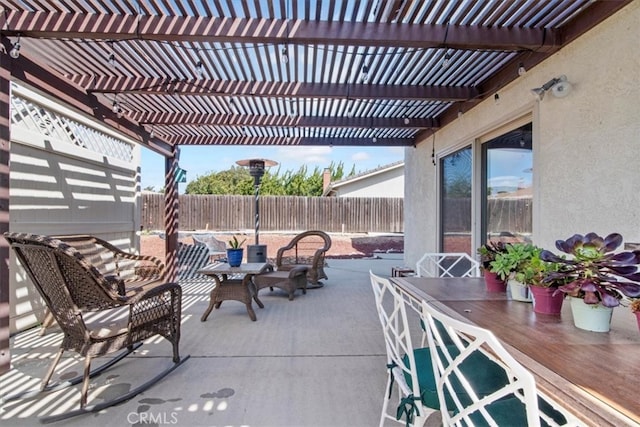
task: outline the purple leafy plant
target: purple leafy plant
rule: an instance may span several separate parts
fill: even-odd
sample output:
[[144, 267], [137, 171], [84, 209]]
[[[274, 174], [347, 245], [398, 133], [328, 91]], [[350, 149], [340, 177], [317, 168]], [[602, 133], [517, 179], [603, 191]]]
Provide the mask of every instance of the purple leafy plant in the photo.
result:
[[623, 239], [621, 235], [617, 233], [610, 234], [604, 238], [593, 232], [585, 235], [576, 234], [565, 240], [557, 240], [555, 244], [557, 249], [572, 257], [559, 256], [547, 250], [541, 251], [540, 258], [545, 261], [556, 263], [560, 266], [558, 271], [549, 272], [543, 280], [562, 284], [557, 289], [571, 296], [581, 298], [588, 304], [601, 304], [608, 307], [618, 307], [622, 298], [631, 299], [640, 298], [640, 273], [638, 268], [640, 263], [640, 250], [632, 251], [614, 252], [622, 243]]

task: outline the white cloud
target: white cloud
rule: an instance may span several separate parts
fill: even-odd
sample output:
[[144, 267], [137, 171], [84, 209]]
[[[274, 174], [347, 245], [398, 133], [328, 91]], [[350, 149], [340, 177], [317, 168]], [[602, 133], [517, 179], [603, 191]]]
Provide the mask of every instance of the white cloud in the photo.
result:
[[351, 161], [352, 160], [355, 162], [363, 161], [368, 160], [371, 158], [370, 154], [366, 152], [365, 152], [362, 151], [354, 153], [351, 157]]

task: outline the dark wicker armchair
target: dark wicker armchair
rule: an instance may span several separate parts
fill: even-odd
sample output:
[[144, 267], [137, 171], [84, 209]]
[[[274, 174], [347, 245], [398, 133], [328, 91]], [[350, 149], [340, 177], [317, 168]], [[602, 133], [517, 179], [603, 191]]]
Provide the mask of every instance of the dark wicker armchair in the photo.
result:
[[[131, 398], [147, 389], [190, 357], [179, 358], [179, 349], [181, 310], [181, 288], [178, 284], [157, 282], [129, 296], [119, 293], [121, 282], [111, 276], [105, 276], [86, 260], [84, 255], [71, 246], [59, 240], [46, 236], [18, 233], [5, 233], [4, 235], [64, 334], [59, 350], [41, 384], [40, 392], [60, 388], [55, 385], [47, 385], [64, 351], [68, 350], [75, 351], [85, 358], [80, 404], [80, 409], [51, 417], [42, 421], [59, 420], [83, 413], [96, 411]], [[167, 339], [173, 346], [173, 364], [152, 380], [122, 396], [110, 401], [87, 406], [87, 393], [90, 378], [96, 371], [91, 372], [91, 359], [124, 350], [116, 359], [119, 360], [140, 346], [143, 340], [158, 334]], [[7, 400], [23, 397], [30, 392], [3, 399]], [[80, 378], [68, 381], [69, 385], [80, 383]], [[103, 315], [108, 310], [111, 316]], [[96, 370], [104, 370], [104, 365]]]
[[327, 233], [317, 230], [310, 230], [297, 235], [285, 246], [277, 250], [276, 263], [277, 270], [290, 270], [298, 266], [302, 266], [307, 267], [307, 279], [311, 284], [310, 288], [323, 286], [320, 280], [328, 278], [324, 270], [325, 264], [325, 255], [331, 246], [331, 239]]

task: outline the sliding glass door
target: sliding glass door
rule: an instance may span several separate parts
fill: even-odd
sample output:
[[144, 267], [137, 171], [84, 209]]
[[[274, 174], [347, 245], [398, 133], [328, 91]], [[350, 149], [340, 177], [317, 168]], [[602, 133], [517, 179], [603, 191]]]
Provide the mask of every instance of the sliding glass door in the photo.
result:
[[471, 247], [472, 203], [472, 150], [470, 146], [443, 157], [440, 161], [440, 166], [441, 234], [440, 238], [441, 246], [441, 252], [465, 252], [473, 257], [476, 251]]
[[532, 188], [532, 126], [530, 123], [492, 139], [482, 145], [482, 168], [483, 172], [482, 187], [483, 196], [482, 223], [482, 237], [483, 243], [487, 241], [523, 242], [531, 240], [533, 195]]

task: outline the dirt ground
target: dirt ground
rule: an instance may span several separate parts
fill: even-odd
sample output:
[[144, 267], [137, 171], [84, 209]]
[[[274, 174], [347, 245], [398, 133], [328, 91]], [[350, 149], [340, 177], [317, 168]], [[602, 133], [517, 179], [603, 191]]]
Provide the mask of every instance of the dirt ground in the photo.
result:
[[[402, 235], [379, 235], [357, 234], [330, 234], [332, 242], [331, 248], [327, 253], [326, 258], [354, 258], [373, 257], [377, 253], [402, 253], [404, 248], [404, 239]], [[267, 258], [275, 258], [278, 249], [288, 244], [295, 234], [260, 233], [258, 242], [267, 246]], [[165, 247], [165, 241], [156, 234], [144, 234], [141, 238], [141, 255], [152, 255], [164, 259]], [[217, 239], [226, 242], [230, 239], [232, 235], [214, 233]], [[255, 243], [255, 236], [251, 234], [241, 236], [247, 239], [245, 245]], [[181, 243], [192, 244], [192, 237], [185, 237], [180, 239]]]

